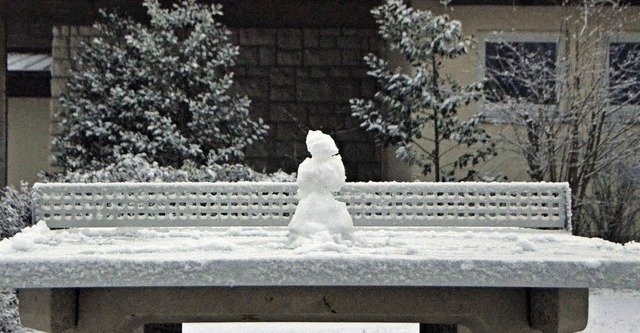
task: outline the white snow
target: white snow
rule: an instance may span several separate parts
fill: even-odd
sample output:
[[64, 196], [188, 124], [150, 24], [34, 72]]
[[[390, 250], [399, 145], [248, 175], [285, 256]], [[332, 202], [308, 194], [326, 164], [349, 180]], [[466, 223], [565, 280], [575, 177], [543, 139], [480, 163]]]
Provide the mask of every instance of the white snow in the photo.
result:
[[605, 332], [628, 333], [635, 333], [640, 332], [640, 311], [640, 290], [636, 290], [624, 289], [620, 290], [604, 289], [594, 289], [590, 291], [589, 304], [589, 320], [586, 328], [582, 333], [600, 333]]
[[42, 243], [46, 241], [45, 239], [50, 232], [50, 230], [44, 221], [42, 221], [32, 226], [27, 228], [27, 232], [22, 232], [17, 234], [13, 237], [11, 245], [13, 249], [17, 251], [24, 252], [31, 250], [35, 245], [37, 243]]
[[70, 287], [137, 286], [334, 285], [459, 286], [496, 286], [640, 288], [640, 247], [638, 243], [622, 245], [601, 240], [578, 237], [561, 232], [513, 228], [371, 227], [355, 227], [353, 242], [335, 243], [328, 234], [318, 233], [313, 242], [291, 245], [286, 227], [191, 227], [141, 228], [79, 228], [49, 231], [42, 222], [9, 239], [0, 242], [0, 287]]
[[339, 243], [343, 240], [353, 241], [353, 222], [345, 203], [335, 200], [332, 193], [340, 190], [346, 183], [345, 169], [335, 143], [331, 137], [319, 131], [309, 131], [306, 140], [307, 148], [313, 157], [304, 160], [299, 166], [297, 179], [299, 202], [292, 219], [288, 226], [290, 237], [295, 244], [309, 240], [316, 242], [324, 243], [329, 240]]
[[301, 332], [310, 333], [416, 333], [418, 330], [418, 324], [392, 323], [212, 323], [195, 323], [183, 325], [183, 333], [297, 333]]

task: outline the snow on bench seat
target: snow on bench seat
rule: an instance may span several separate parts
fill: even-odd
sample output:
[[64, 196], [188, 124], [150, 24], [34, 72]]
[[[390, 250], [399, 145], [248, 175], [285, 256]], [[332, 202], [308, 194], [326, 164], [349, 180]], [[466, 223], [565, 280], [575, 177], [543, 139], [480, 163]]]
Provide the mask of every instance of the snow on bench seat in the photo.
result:
[[[89, 227], [145, 226], [285, 226], [290, 222], [297, 203], [295, 183], [242, 183], [157, 183], [67, 184], [35, 184], [34, 189], [34, 223], [43, 220], [52, 228]], [[570, 190], [567, 183], [424, 183], [369, 182], [365, 183], [347, 183], [336, 196], [337, 200], [345, 202], [356, 226], [502, 226], [570, 230]]]
[[550, 231], [517, 228], [415, 227], [356, 228], [354, 243], [338, 244], [320, 239], [295, 247], [289, 245], [286, 227], [192, 227], [136, 228], [76, 228], [50, 231], [43, 222], [9, 239], [0, 242], [0, 287], [28, 288], [138, 287], [257, 286], [414, 286], [600, 288], [640, 288], [640, 243], [630, 243], [624, 246], [599, 239], [591, 239]]

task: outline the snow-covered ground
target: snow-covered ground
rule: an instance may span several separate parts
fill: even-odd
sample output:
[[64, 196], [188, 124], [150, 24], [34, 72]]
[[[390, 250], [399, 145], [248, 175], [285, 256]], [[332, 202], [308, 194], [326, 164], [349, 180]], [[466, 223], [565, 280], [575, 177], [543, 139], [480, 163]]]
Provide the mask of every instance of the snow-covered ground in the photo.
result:
[[591, 333], [615, 332], [618, 333], [635, 333], [640, 332], [640, 290], [623, 290], [595, 289], [590, 292], [589, 319], [587, 329], [582, 332]]
[[[213, 324], [184, 324], [182, 333], [295, 333], [299, 332], [318, 333], [418, 333], [418, 324], [360, 323], [215, 323]], [[594, 289], [590, 294], [589, 319], [587, 329], [582, 333], [640, 333], [640, 290], [624, 290]]]
[[301, 332], [310, 333], [418, 333], [418, 324], [394, 323], [212, 323], [200, 323], [198, 324], [187, 324], [183, 325], [183, 333], [297, 333]]

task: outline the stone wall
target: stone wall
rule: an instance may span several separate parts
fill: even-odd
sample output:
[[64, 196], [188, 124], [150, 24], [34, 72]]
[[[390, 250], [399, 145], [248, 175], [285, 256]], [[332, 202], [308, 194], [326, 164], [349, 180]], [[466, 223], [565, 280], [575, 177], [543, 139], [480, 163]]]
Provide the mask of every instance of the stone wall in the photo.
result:
[[268, 121], [271, 127], [269, 136], [264, 144], [257, 145], [248, 151], [248, 163], [259, 169], [273, 170], [279, 168], [289, 171], [295, 171], [299, 163], [308, 155], [304, 142], [308, 129], [319, 129], [332, 135], [336, 140], [344, 160], [349, 180], [368, 180], [380, 178], [380, 157], [370, 137], [361, 130], [350, 114], [348, 102], [350, 98], [374, 95], [375, 82], [366, 76], [366, 69], [362, 57], [380, 46], [375, 29], [325, 28], [300, 28], [262, 29], [246, 28], [234, 30], [241, 51], [236, 72], [239, 92], [249, 95], [253, 101], [253, 113]]
[[[55, 26], [52, 30], [52, 50], [51, 85], [51, 99], [50, 104], [51, 120], [50, 133], [52, 136], [60, 133], [61, 129], [61, 125], [59, 120], [56, 115], [60, 108], [59, 99], [62, 93], [66, 90], [66, 86], [69, 76], [69, 70], [73, 68], [74, 64], [72, 59], [77, 56], [81, 46], [81, 42], [91, 37], [93, 33], [92, 27], [83, 26], [79, 27], [75, 26]], [[56, 166], [53, 160], [50, 160], [53, 166]]]
[[[259, 171], [273, 171], [280, 169], [290, 172], [296, 171], [298, 164], [308, 155], [304, 141], [308, 129], [321, 129], [335, 138], [344, 160], [349, 180], [379, 180], [381, 176], [381, 155], [375, 146], [372, 137], [359, 128], [357, 123], [350, 115], [348, 100], [356, 97], [373, 96], [376, 83], [366, 75], [367, 68], [361, 58], [369, 52], [379, 50], [381, 44], [374, 28], [310, 28], [233, 28], [234, 44], [240, 45], [240, 53], [235, 70], [236, 92], [248, 95], [252, 100], [252, 114], [265, 120], [271, 127], [267, 140], [250, 148], [247, 152], [247, 163]], [[87, 27], [58, 26], [53, 28], [52, 52], [53, 56], [52, 77], [52, 117], [59, 108], [58, 99], [65, 88], [69, 70], [73, 65], [72, 59], [78, 51], [81, 39], [91, 35], [91, 29]], [[56, 133], [60, 130], [59, 123], [53, 116], [51, 132]]]

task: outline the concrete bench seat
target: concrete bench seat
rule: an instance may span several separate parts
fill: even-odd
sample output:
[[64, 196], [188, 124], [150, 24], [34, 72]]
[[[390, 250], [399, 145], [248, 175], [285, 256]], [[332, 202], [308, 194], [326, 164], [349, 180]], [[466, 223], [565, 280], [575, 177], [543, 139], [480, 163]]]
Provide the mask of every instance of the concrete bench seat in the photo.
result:
[[315, 240], [295, 247], [288, 242], [286, 225], [295, 208], [295, 185], [282, 183], [178, 184], [37, 184], [34, 205], [35, 219], [45, 221], [0, 244], [0, 287], [18, 288], [24, 325], [51, 332], [142, 332], [144, 324], [212, 321], [368, 321], [458, 324], [476, 332], [575, 332], [587, 325], [588, 288], [640, 288], [640, 245], [622, 245], [570, 235], [569, 194], [567, 184], [523, 183], [507, 184], [359, 183], [346, 185], [337, 198], [347, 203], [355, 223], [355, 241], [337, 244], [330, 241]]

